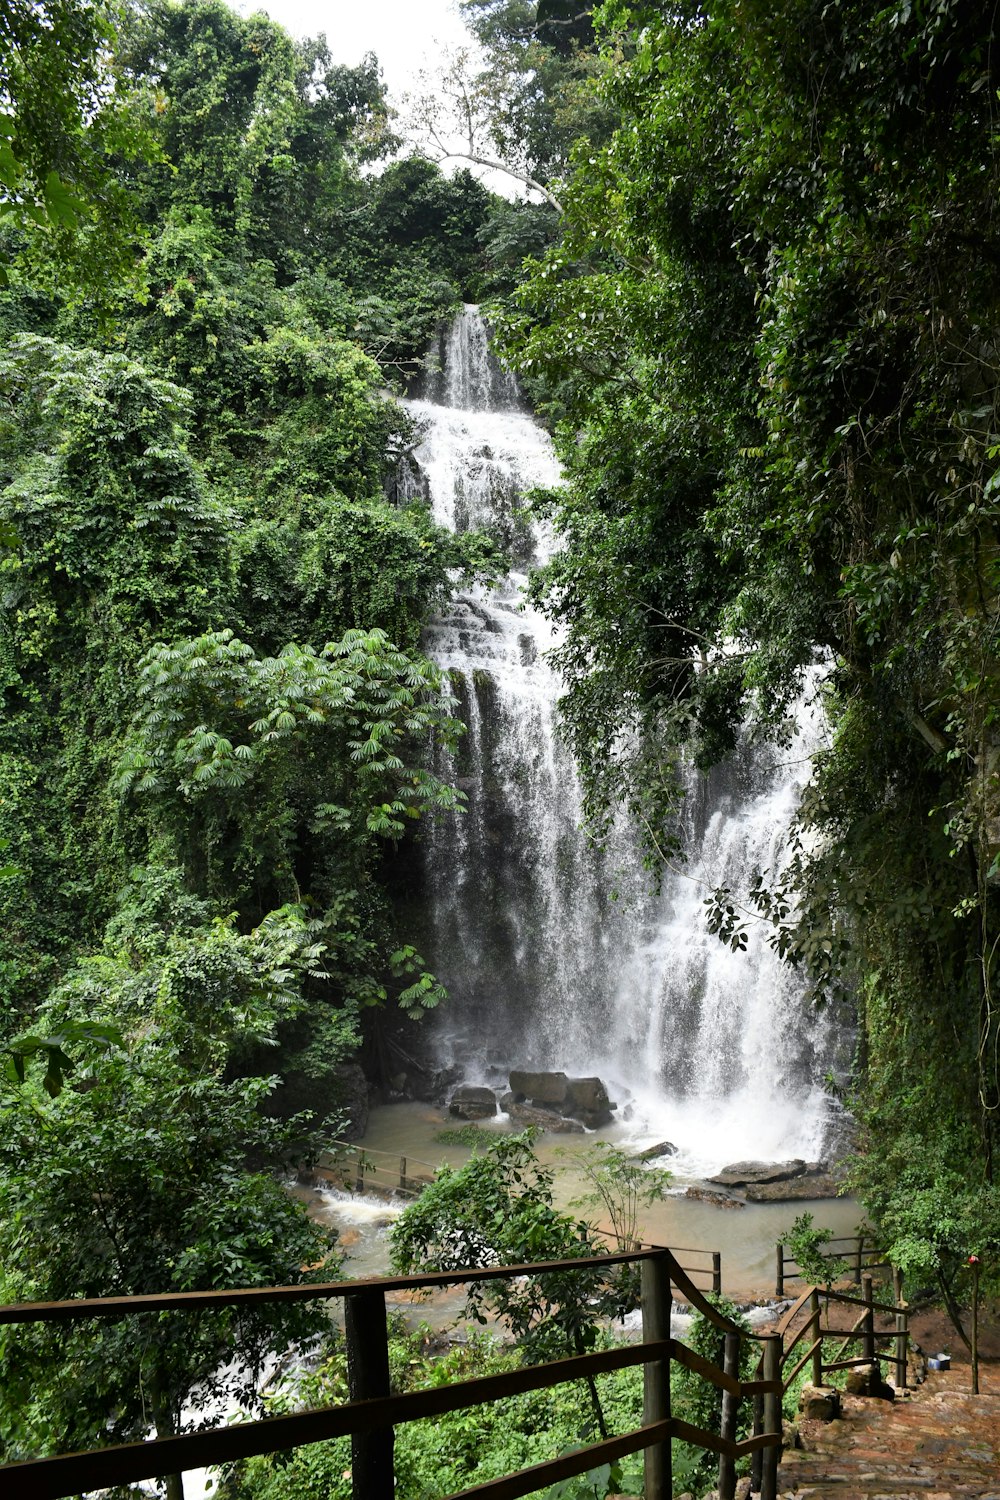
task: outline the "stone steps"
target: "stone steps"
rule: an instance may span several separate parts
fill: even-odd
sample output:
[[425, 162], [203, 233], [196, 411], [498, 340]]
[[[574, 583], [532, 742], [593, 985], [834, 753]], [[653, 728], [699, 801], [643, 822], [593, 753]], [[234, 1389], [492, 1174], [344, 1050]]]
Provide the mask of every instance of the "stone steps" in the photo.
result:
[[924, 1385], [892, 1402], [845, 1395], [842, 1419], [828, 1423], [802, 1420], [799, 1427], [803, 1448], [785, 1450], [779, 1472], [779, 1490], [791, 1500], [925, 1500], [1000, 1500], [1000, 1371], [990, 1366], [981, 1372], [981, 1395], [969, 1395], [969, 1368], [961, 1366], [948, 1372], [930, 1372]]

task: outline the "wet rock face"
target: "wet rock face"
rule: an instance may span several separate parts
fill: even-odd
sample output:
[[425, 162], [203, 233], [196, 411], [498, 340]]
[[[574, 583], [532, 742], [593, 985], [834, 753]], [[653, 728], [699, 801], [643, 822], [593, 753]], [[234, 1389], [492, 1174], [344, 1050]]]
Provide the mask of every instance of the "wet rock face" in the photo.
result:
[[568, 1076], [563, 1072], [512, 1070], [509, 1076], [509, 1084], [511, 1092], [536, 1106], [551, 1105], [561, 1106], [565, 1101], [567, 1096]]
[[705, 1202], [722, 1209], [740, 1209], [746, 1206], [741, 1199], [729, 1196], [728, 1194], [703, 1187], [695, 1186], [689, 1186], [685, 1191], [685, 1197]]
[[803, 1176], [790, 1180], [750, 1185], [745, 1190], [745, 1198], [751, 1202], [785, 1202], [837, 1197], [842, 1187], [842, 1180], [829, 1174]]
[[663, 1141], [646, 1148], [636, 1155], [635, 1159], [644, 1162], [652, 1161], [678, 1154], [678, 1147], [669, 1141]]
[[543, 1130], [559, 1133], [584, 1133], [585, 1126], [578, 1120], [560, 1113], [556, 1110], [537, 1106], [526, 1102], [513, 1093], [507, 1093], [500, 1099], [500, 1107], [513, 1119], [525, 1125], [533, 1125]]
[[715, 1185], [744, 1191], [747, 1202], [777, 1202], [836, 1197], [840, 1189], [840, 1178], [829, 1170], [827, 1163], [795, 1159], [781, 1163], [749, 1162], [733, 1163], [708, 1180]]
[[611, 1122], [612, 1112], [616, 1107], [610, 1100], [604, 1083], [596, 1077], [572, 1078], [568, 1079], [567, 1096], [564, 1112], [580, 1120], [590, 1129], [596, 1129]]
[[454, 1090], [449, 1105], [449, 1112], [452, 1116], [465, 1121], [473, 1121], [492, 1118], [497, 1114], [497, 1101], [493, 1090], [486, 1087], [464, 1085]]
[[713, 1184], [723, 1187], [740, 1187], [786, 1181], [803, 1175], [807, 1169], [807, 1163], [799, 1158], [781, 1163], [771, 1163], [747, 1161], [734, 1163], [725, 1167], [721, 1172], [709, 1179]]
[[[580, 1122], [587, 1128], [594, 1129], [611, 1122], [614, 1106], [611, 1102], [603, 1081], [597, 1077], [572, 1078], [560, 1071], [524, 1070], [512, 1070], [509, 1076], [510, 1094], [518, 1108], [528, 1106], [534, 1110], [556, 1114]], [[545, 1128], [559, 1128], [548, 1124]]]
[[333, 1094], [336, 1104], [346, 1118], [340, 1137], [348, 1141], [357, 1141], [363, 1138], [367, 1128], [369, 1109], [369, 1083], [361, 1067], [357, 1062], [340, 1063], [333, 1071]]
[[802, 1390], [799, 1399], [799, 1411], [804, 1419], [831, 1422], [841, 1415], [841, 1399], [840, 1392], [833, 1388], [806, 1385]]

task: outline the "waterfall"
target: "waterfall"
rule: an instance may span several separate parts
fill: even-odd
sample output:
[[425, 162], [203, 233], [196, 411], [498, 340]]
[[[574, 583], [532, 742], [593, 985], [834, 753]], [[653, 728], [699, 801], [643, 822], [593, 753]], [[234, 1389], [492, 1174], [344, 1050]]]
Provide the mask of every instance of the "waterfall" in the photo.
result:
[[703, 901], [710, 888], [725, 884], [737, 890], [754, 867], [775, 868], [819, 727], [804, 708], [792, 745], [736, 757], [689, 798], [688, 860], [667, 874], [659, 894], [649, 891], [634, 841], [623, 827], [603, 853], [590, 847], [582, 831], [582, 793], [570, 758], [555, 732], [560, 682], [546, 660], [554, 629], [523, 597], [530, 567], [550, 554], [551, 539], [520, 513], [523, 491], [560, 482], [551, 440], [521, 403], [516, 384], [491, 355], [479, 309], [468, 305], [443, 337], [424, 398], [406, 402], [422, 433], [414, 458], [437, 520], [451, 529], [487, 528], [509, 547], [516, 568], [496, 590], [470, 589], [428, 627], [424, 649], [449, 674], [467, 730], [460, 748], [437, 767], [467, 794], [468, 812], [426, 828], [423, 859], [427, 909], [426, 957], [450, 993], [434, 1037], [442, 1059], [456, 1062], [469, 1082], [503, 1083], [511, 1067], [535, 1066], [601, 1074], [621, 1104], [621, 1130], [636, 1140], [669, 1137], [680, 1149], [680, 1168], [703, 1173], [735, 1158], [819, 1157], [831, 1107], [818, 1082], [835, 1057], [836, 1029], [821, 1015], [805, 1013], [798, 983], [754, 929], [745, 953], [733, 953], [705, 929]]

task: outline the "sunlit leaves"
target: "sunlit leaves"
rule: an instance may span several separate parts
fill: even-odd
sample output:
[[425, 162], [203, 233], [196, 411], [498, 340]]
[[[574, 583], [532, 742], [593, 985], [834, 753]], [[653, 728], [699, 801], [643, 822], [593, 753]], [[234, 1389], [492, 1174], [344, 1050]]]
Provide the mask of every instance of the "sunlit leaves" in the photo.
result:
[[[434, 732], [452, 741], [459, 728], [449, 712], [454, 702], [438, 669], [425, 660], [397, 651], [382, 631], [352, 631], [321, 649], [290, 644], [277, 657], [261, 658], [228, 630], [149, 650], [140, 669], [140, 692], [145, 701], [123, 762], [120, 790], [131, 790], [145, 777], [147, 786], [174, 786], [185, 797], [209, 790], [235, 791], [278, 766], [282, 757], [317, 733], [334, 730], [350, 760], [357, 765], [361, 788], [402, 776], [409, 784], [408, 802], [381, 803], [368, 810], [368, 827], [376, 833], [402, 831], [393, 814], [406, 811], [415, 799], [430, 799], [445, 807], [455, 805], [456, 795], [419, 768], [408, 772], [396, 750]], [[227, 724], [229, 734], [209, 727], [208, 718]]]

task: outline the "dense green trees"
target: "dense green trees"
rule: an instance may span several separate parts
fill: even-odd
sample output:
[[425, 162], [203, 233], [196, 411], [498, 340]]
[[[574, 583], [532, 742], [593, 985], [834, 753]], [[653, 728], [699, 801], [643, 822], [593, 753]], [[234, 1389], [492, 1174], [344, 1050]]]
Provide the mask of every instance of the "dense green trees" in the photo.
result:
[[[75, 0], [9, 0], [0, 15], [0, 233], [4, 259], [27, 270], [32, 279], [67, 290], [82, 289], [101, 299], [109, 277], [128, 275], [135, 260], [138, 220], [115, 162], [150, 148], [150, 139], [114, 49], [118, 8], [101, 0], [83, 6]], [[7, 284], [7, 269], [0, 265], [0, 285]]]
[[[586, 771], [596, 814], [623, 799], [638, 803], [654, 852], [670, 844], [679, 747], [710, 764], [746, 725], [780, 721], [811, 662], [823, 662], [832, 735], [803, 802], [794, 861], [780, 890], [771, 874], [742, 899], [772, 923], [778, 949], [808, 969], [820, 993], [853, 992], [863, 1022], [856, 1105], [879, 1150], [860, 1159], [856, 1182], [887, 1233], [904, 1248], [903, 1203], [949, 1159], [967, 1161], [965, 1205], [945, 1259], [996, 1236], [990, 1188], [998, 1101], [996, 987], [996, 512], [994, 478], [997, 439], [995, 39], [991, 17], [961, 4], [705, 4], [669, 7], [612, 2], [601, 7], [607, 101], [621, 119], [606, 147], [579, 154], [567, 189], [564, 241], [537, 264], [508, 315], [507, 338], [522, 368], [544, 384], [572, 484], [550, 502], [568, 549], [549, 566], [538, 593], [565, 626], [566, 729]], [[722, 935], [738, 939], [739, 915], [715, 907]]]
[[[336, 1072], [382, 1004], [416, 1016], [443, 993], [399, 923], [385, 883], [402, 836], [424, 815], [453, 814], [460, 799], [427, 771], [432, 742], [458, 733], [446, 680], [418, 653], [420, 626], [459, 575], [495, 566], [489, 542], [442, 533], [422, 504], [396, 504], [390, 477], [415, 435], [390, 392], [414, 371], [436, 324], [465, 296], [510, 277], [517, 218], [465, 174], [449, 182], [426, 162], [362, 170], [394, 144], [376, 61], [343, 68], [322, 39], [299, 45], [262, 15], [244, 19], [214, 0], [104, 9], [62, 2], [6, 10], [0, 22], [0, 193], [10, 284], [0, 294], [0, 669], [5, 703], [0, 729], [0, 1047], [2, 1297], [7, 1300], [300, 1280], [329, 1250], [274, 1177], [284, 1159], [309, 1157], [319, 1128], [339, 1125]], [[257, 1319], [148, 1320], [141, 1330], [87, 1325], [50, 1340], [19, 1331], [0, 1346], [0, 1431], [7, 1456], [175, 1429], [208, 1400], [247, 1396], [264, 1359], [317, 1327], [313, 1313]], [[310, 1126], [280, 1092], [289, 1076], [317, 1112]]]
[[[180, 871], [141, 874], [129, 913], [115, 924], [101, 953], [81, 962], [51, 997], [36, 1021], [50, 1035], [80, 1020], [113, 1028], [116, 1042], [75, 1042], [71, 1082], [49, 1098], [34, 1077], [0, 1097], [0, 1256], [0, 1296], [15, 1301], [282, 1283], [329, 1275], [329, 1236], [311, 1222], [265, 1166], [286, 1153], [309, 1153], [306, 1121], [274, 1122], [260, 1108], [279, 1080], [265, 1076], [242, 1076], [250, 1047], [276, 1040], [278, 1023], [303, 1009], [302, 980], [322, 968], [323, 948], [299, 909], [277, 910], [253, 932], [241, 933], [182, 892]], [[326, 1325], [322, 1307], [244, 1311], [207, 1310], [126, 1320], [6, 1329], [0, 1342], [0, 1445], [8, 1460], [75, 1447], [175, 1433], [216, 1401], [254, 1403], [262, 1365], [294, 1341], [314, 1337]]]
[[[591, 4], [546, 0], [462, 0], [463, 17], [485, 53], [486, 65], [466, 95], [481, 105], [485, 135], [492, 152], [512, 174], [548, 190], [558, 189], [573, 149], [605, 137], [613, 117], [607, 102], [590, 85], [605, 70], [606, 62], [596, 49]], [[463, 123], [459, 118], [454, 125], [463, 134]]]
[[[16, 868], [4, 886], [7, 1011], [29, 1018], [43, 988], [80, 949], [95, 945], [120, 900], [128, 901], [131, 865], [161, 857], [180, 862], [192, 887], [253, 924], [288, 897], [308, 896], [343, 921], [356, 953], [368, 952], [372, 996], [392, 977], [355, 927], [375, 924], [384, 956], [401, 947], [376, 884], [383, 847], [430, 797], [418, 763], [430, 728], [447, 733], [447, 694], [411, 650], [452, 569], [488, 564], [491, 549], [440, 533], [422, 507], [389, 504], [382, 487], [412, 435], [404, 413], [383, 393], [387, 375], [413, 366], [438, 318], [483, 274], [479, 234], [492, 210], [490, 197], [466, 175], [449, 184], [428, 164], [404, 162], [371, 179], [357, 168], [392, 140], [374, 59], [353, 70], [336, 65], [323, 41], [298, 45], [262, 16], [245, 21], [214, 0], [123, 13], [114, 62], [135, 97], [151, 100], [152, 146], [142, 164], [119, 164], [150, 237], [141, 270], [145, 299], [119, 292], [115, 328], [95, 346], [91, 310], [41, 298], [24, 271], [0, 307], [6, 330], [0, 509], [20, 544], [5, 556], [3, 828]], [[154, 647], [179, 670], [204, 639], [260, 663], [279, 695], [304, 694], [307, 666], [321, 690], [354, 691], [323, 649], [339, 640], [363, 677], [356, 708], [375, 722], [396, 711], [394, 763], [413, 767], [405, 797], [387, 783], [373, 796], [386, 760], [351, 762], [347, 740], [307, 751], [297, 770], [264, 739], [243, 765], [247, 729], [273, 705], [241, 699], [185, 729], [230, 738], [248, 776], [284, 758], [251, 832], [215, 810], [203, 772], [185, 829], [148, 795], [122, 800], [121, 757], [143, 695], [140, 661]], [[331, 774], [303, 793], [322, 756]]]
[[[536, 583], [537, 596], [563, 625], [564, 726], [584, 771], [593, 822], [630, 804], [657, 860], [674, 840], [681, 757], [711, 765], [745, 733], [774, 731], [817, 664], [832, 732], [803, 801], [791, 864], [740, 897], [824, 997], [851, 994], [862, 1019], [855, 1102], [864, 1132], [856, 1184], [909, 1269], [952, 1281], [967, 1251], [993, 1242], [998, 1039], [997, 450], [996, 47], [992, 20], [957, 0], [865, 6], [860, 0], [574, 5], [469, 0], [465, 8], [488, 57], [472, 86], [492, 151], [560, 205], [510, 205], [418, 158], [363, 171], [395, 144], [375, 61], [344, 69], [323, 39], [297, 44], [264, 16], [240, 17], [216, 0], [107, 11], [61, 3], [6, 8], [0, 23], [0, 203], [11, 284], [0, 296], [1, 840], [3, 1033], [108, 1022], [81, 1042], [87, 1085], [51, 1102], [21, 1093], [6, 1104], [39, 1164], [45, 1151], [23, 1109], [67, 1132], [177, 1096], [167, 1135], [195, 1139], [186, 1107], [201, 1069], [237, 1156], [252, 1144], [266, 1044], [326, 1087], [370, 1003], [392, 997], [416, 1011], [440, 993], [399, 927], [382, 877], [405, 827], [456, 802], [424, 769], [428, 735], [453, 735], [446, 685], [417, 651], [421, 624], [450, 586], [450, 570], [489, 568], [488, 546], [442, 535], [421, 505], [395, 505], [390, 476], [414, 435], [394, 400], [440, 318], [465, 298], [497, 293], [504, 337], [556, 434], [571, 483], [540, 501], [566, 542]], [[154, 1059], [127, 997], [168, 993], [184, 1015], [214, 975], [213, 1003], [191, 1032], [211, 1038], [225, 1015], [243, 1039], [204, 1068], [170, 1019]], [[275, 930], [290, 931], [294, 995], [258, 1030], [240, 995], [264, 987]], [[736, 894], [709, 913], [724, 938], [740, 941]], [[239, 1175], [234, 1193], [252, 1222], [256, 1189]], [[52, 1213], [79, 1211], [88, 1191], [77, 1183]], [[99, 1233], [100, 1280], [119, 1274]], [[8, 1158], [4, 1192], [27, 1191]]]

